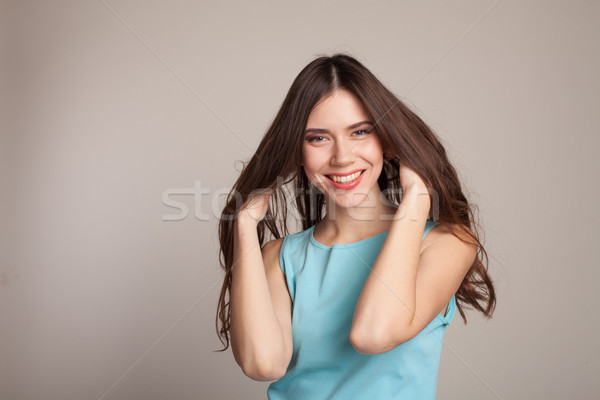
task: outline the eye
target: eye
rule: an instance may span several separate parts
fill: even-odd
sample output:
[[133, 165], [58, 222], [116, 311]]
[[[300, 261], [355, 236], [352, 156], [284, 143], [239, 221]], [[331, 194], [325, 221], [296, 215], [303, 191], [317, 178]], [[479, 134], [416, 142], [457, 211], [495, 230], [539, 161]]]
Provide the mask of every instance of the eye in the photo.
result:
[[372, 129], [372, 128], [370, 129], [364, 129], [358, 130], [353, 132], [353, 135], [359, 136], [363, 136], [367, 134], [371, 133]]
[[321, 136], [312, 136], [305, 139], [305, 141], [309, 143], [317, 142], [321, 142], [325, 140], [325, 138]]

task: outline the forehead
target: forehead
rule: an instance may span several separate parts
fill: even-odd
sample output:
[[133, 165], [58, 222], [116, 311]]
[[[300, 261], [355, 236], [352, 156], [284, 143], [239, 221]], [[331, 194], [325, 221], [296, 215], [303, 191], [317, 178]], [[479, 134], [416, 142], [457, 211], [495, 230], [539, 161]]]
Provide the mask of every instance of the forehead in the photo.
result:
[[336, 90], [330, 95], [320, 100], [314, 107], [309, 116], [307, 123], [307, 128], [318, 128], [333, 127], [337, 126], [344, 127], [361, 120], [368, 120], [369, 118], [367, 113], [359, 99], [350, 92], [346, 90]]

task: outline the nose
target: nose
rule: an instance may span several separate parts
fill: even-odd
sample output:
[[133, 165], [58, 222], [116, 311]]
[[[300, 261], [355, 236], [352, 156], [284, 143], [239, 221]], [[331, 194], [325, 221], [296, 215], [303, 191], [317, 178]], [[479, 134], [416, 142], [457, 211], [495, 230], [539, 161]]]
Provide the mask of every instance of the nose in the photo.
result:
[[345, 166], [349, 165], [353, 163], [355, 158], [354, 147], [357, 145], [348, 140], [340, 140], [336, 141], [331, 159], [331, 166]]

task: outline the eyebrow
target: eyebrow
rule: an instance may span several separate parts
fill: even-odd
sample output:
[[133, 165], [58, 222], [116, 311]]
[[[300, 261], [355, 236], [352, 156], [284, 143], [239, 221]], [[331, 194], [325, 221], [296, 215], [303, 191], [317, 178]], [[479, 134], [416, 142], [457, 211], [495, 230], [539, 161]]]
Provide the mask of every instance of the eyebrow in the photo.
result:
[[[374, 124], [370, 121], [361, 121], [347, 127], [346, 130], [349, 130], [357, 128], [365, 124], [370, 124], [368, 125], [374, 126]], [[330, 133], [330, 131], [326, 129], [312, 128], [305, 130], [305, 134], [312, 133]]]

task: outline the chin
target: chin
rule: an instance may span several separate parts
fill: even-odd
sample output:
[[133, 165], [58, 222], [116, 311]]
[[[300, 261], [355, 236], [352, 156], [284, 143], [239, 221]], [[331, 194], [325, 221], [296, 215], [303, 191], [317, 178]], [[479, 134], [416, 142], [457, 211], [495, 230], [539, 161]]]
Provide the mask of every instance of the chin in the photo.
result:
[[329, 201], [337, 207], [344, 208], [353, 208], [361, 206], [368, 198], [368, 193], [360, 192], [356, 192], [344, 193], [345, 194], [328, 193]]

